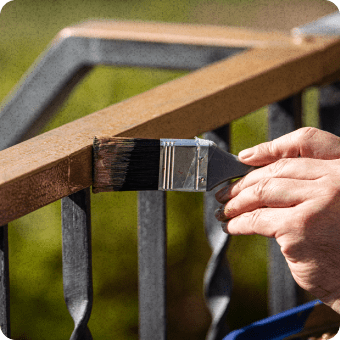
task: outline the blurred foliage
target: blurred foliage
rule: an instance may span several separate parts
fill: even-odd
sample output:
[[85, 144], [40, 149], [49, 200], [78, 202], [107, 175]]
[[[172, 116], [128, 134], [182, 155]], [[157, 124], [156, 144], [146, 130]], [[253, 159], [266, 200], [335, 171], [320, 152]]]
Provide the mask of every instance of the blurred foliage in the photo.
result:
[[[225, 9], [248, 4], [254, 6], [255, 1], [247, 0], [212, 1], [190, 0], [174, 0], [170, 1], [154, 0], [15, 0], [5, 5], [0, 15], [0, 100], [3, 100], [57, 33], [66, 26], [93, 18], [164, 21], [196, 23], [212, 23]], [[12, 339], [68, 339], [72, 331], [73, 323], [67, 311], [63, 298], [61, 268], [61, 233], [60, 202], [56, 202], [10, 224], [10, 267]], [[94, 304], [89, 326], [95, 339], [114, 339], [119, 340], [138, 339], [137, 266], [137, 212], [136, 193], [94, 194], [92, 200]], [[189, 193], [168, 193], [168, 326], [170, 339], [203, 339], [210, 322], [210, 317], [204, 304], [202, 283], [205, 267], [210, 255], [210, 250], [205, 239], [202, 218], [203, 212], [202, 195]], [[44, 132], [147, 90], [160, 84], [184, 75], [186, 73], [161, 70], [97, 67], [75, 90], [57, 115], [46, 125]], [[232, 238], [228, 255], [234, 279], [234, 288], [228, 322], [233, 329], [267, 316], [266, 289], [267, 241], [259, 236], [246, 237], [240, 236]], [[236, 153], [245, 148], [265, 141], [267, 137], [266, 109], [262, 109], [232, 123], [232, 152]], [[317, 126], [317, 115], [315, 109], [316, 92], [310, 91], [306, 97], [307, 109], [306, 124]], [[204, 19], [200, 19], [205, 5], [217, 5], [219, 13], [204, 11]], [[218, 24], [234, 24], [219, 18]]]

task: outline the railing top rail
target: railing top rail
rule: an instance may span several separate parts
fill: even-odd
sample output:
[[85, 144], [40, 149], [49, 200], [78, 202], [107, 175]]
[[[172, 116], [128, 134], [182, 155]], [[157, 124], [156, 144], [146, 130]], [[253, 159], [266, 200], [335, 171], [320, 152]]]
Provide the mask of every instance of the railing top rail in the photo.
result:
[[296, 42], [289, 35], [282, 33], [265, 33], [243, 29], [213, 26], [116, 21], [108, 20], [98, 20], [84, 23], [63, 29], [53, 42], [24, 75], [14, 91], [1, 104], [1, 118], [0, 151], [34, 136], [55, 112], [76, 85], [95, 66], [99, 64], [122, 66], [152, 67], [193, 70], [230, 56], [245, 48], [257, 48], [269, 46], [289, 47]]
[[281, 46], [290, 46], [294, 44], [294, 41], [288, 33], [280, 32], [268, 32], [251, 29], [231, 27], [226, 27], [210, 25], [177, 24], [173, 23], [144, 22], [132, 21], [93, 20], [65, 28], [56, 36], [55, 41], [69, 37], [80, 37], [110, 39], [121, 40], [144, 41], [151, 42], [187, 44], [214, 46], [241, 47], [256, 47]]
[[150, 138], [190, 138], [203, 132], [214, 129], [266, 105], [294, 94], [311, 85], [319, 83], [340, 70], [340, 40], [333, 38], [316, 38], [309, 42], [302, 41], [300, 45], [292, 45], [284, 49], [276, 46], [249, 49], [235, 57], [216, 63], [134, 97], [16, 145], [0, 152], [0, 226], [70, 194], [92, 185], [92, 140], [95, 135], [105, 135]]

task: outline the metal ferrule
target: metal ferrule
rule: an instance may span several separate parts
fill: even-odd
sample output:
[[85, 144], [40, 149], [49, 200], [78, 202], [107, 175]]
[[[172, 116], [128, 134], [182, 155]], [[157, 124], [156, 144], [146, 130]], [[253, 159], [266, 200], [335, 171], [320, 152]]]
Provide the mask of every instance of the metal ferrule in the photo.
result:
[[170, 191], [206, 192], [207, 187], [208, 153], [210, 146], [215, 145], [212, 141], [196, 138], [194, 140], [184, 139], [161, 139], [160, 142], [161, 147], [160, 156], [159, 190]]

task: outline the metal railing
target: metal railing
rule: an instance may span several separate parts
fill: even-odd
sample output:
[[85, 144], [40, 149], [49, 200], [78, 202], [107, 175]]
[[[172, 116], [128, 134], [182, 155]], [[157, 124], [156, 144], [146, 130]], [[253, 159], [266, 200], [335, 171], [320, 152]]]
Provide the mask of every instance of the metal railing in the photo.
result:
[[[334, 37], [307, 37], [220, 27], [99, 21], [86, 23], [64, 29], [57, 37], [48, 50], [30, 70], [0, 113], [0, 193], [0, 256], [1, 260], [0, 287], [0, 325], [4, 334], [10, 337], [7, 223], [62, 198], [63, 265], [64, 295], [67, 307], [75, 323], [71, 339], [92, 339], [87, 323], [90, 317], [92, 304], [91, 229], [89, 188], [92, 183], [92, 140], [94, 135], [104, 135], [150, 138], [190, 138], [202, 133], [227, 151], [229, 143], [229, 122], [269, 104], [269, 139], [276, 138], [301, 126], [302, 104], [302, 91], [311, 86], [318, 86], [334, 82], [340, 74], [340, 40]], [[65, 99], [75, 85], [94, 67], [99, 64], [120, 65], [196, 70], [188, 75], [125, 101], [30, 139]], [[162, 192], [140, 192], [138, 197], [139, 207], [139, 295], [140, 339], [166, 339], [166, 195]], [[211, 191], [204, 196], [206, 233], [212, 252], [204, 280], [206, 301], [212, 316], [212, 323], [206, 339], [221, 339], [227, 332], [225, 321], [231, 293], [231, 277], [225, 257], [229, 239], [212, 216], [217, 204]], [[299, 292], [274, 239], [270, 248], [270, 310], [273, 314], [299, 304]], [[320, 111], [321, 127], [336, 134], [340, 134], [335, 113], [340, 104], [338, 87], [336, 83], [321, 90]]]

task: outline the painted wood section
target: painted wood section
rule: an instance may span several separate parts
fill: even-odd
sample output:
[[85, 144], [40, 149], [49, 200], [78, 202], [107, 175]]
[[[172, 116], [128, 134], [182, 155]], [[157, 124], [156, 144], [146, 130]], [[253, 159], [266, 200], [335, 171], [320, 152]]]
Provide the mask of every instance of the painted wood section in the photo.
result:
[[94, 136], [116, 136], [150, 138], [191, 138], [201, 133], [215, 129], [268, 104], [288, 97], [340, 70], [340, 39], [317, 39], [301, 49], [297, 46], [292, 48], [271, 47], [260, 49], [255, 48], [223, 61], [215, 63], [183, 77], [157, 87], [151, 90], [21, 143], [0, 152], [0, 225], [3, 225], [34, 210], [89, 186], [92, 184], [92, 142]]
[[280, 46], [287, 46], [302, 43], [300, 40], [286, 33], [272, 31], [268, 32], [257, 30], [243, 28], [206, 25], [183, 24], [129, 21], [93, 20], [65, 28], [58, 34], [55, 40], [63, 39], [72, 36], [95, 38], [125, 40], [185, 44], [216, 46], [241, 47], [257, 47]]

